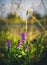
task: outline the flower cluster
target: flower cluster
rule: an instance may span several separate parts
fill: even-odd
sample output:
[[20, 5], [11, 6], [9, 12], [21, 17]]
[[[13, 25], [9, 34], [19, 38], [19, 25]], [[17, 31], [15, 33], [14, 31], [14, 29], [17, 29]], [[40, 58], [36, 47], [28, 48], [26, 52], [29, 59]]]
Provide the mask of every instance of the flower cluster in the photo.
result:
[[18, 44], [17, 48], [20, 49], [21, 45], [22, 44], [20, 40], [18, 40]]
[[[22, 39], [21, 37], [21, 41], [19, 38], [18, 43], [17, 49], [18, 48], [19, 50], [24, 42], [25, 44], [26, 38], [26, 32], [23, 32], [21, 35]], [[10, 41], [9, 39], [6, 39], [6, 42], [8, 47], [8, 51], [9, 51], [11, 46]], [[25, 49], [25, 51], [28, 51], [29, 47], [28, 45]]]
[[[17, 48], [20, 49], [23, 43], [25, 43], [26, 39], [26, 32], [23, 32], [21, 36], [22, 37], [21, 40], [18, 40], [18, 44]], [[26, 53], [30, 47], [30, 45], [27, 45], [25, 49]]]
[[25, 51], [27, 52], [31, 45], [30, 44], [26, 46]]
[[27, 52], [29, 47], [27, 46], [25, 50]]
[[6, 41], [8, 47], [8, 51], [9, 51], [11, 46], [10, 41], [8, 38]]
[[21, 35], [22, 39], [20, 40], [18, 40], [18, 44], [17, 48], [20, 49], [21, 45], [26, 41], [26, 33], [24, 31]]
[[26, 40], [26, 32], [23, 32], [21, 36], [22, 36], [22, 42], [23, 44]]

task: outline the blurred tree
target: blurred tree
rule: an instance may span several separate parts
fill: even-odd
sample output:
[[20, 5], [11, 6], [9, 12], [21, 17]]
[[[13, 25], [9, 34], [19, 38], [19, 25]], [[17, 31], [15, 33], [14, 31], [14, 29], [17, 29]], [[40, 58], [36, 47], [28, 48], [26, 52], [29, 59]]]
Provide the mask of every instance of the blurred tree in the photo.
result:
[[31, 14], [34, 16], [38, 19], [40, 20], [41, 18], [41, 14], [39, 14], [39, 13], [35, 11]]

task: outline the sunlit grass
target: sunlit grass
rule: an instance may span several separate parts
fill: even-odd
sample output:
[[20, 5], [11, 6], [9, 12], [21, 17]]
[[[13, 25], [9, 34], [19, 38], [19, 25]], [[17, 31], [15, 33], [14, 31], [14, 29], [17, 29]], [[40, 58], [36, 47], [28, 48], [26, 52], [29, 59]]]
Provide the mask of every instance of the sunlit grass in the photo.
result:
[[[0, 34], [0, 58], [3, 60], [1, 61], [7, 64], [9, 63], [10, 65], [10, 62], [13, 63], [17, 64], [15, 63], [20, 64], [27, 65], [28, 62], [30, 62], [31, 64], [32, 60], [38, 62], [41, 58], [42, 54], [43, 56], [43, 51], [44, 51], [46, 47], [47, 49], [47, 29], [41, 24], [41, 20], [39, 20], [35, 17], [33, 16], [30, 22], [27, 18], [24, 22], [21, 18], [20, 19], [17, 15], [16, 17], [13, 18], [13, 17], [10, 19], [6, 18], [5, 22], [7, 23], [4, 25], [4, 30], [1, 29]], [[26, 39], [25, 40], [24, 38], [25, 42], [21, 44], [20, 48], [17, 48], [18, 44], [18, 40], [20, 40], [21, 43], [22, 39], [22, 36], [21, 35], [24, 31], [26, 33], [25, 37], [26, 35]], [[10, 48], [8, 52], [8, 45], [7, 44], [9, 43], [6, 43], [7, 38], [9, 40], [10, 40], [11, 47]], [[39, 30], [34, 24], [36, 21], [38, 24], [42, 29], [42, 31]], [[13, 26], [9, 27], [9, 23], [11, 25], [15, 24], [19, 24], [15, 27], [17, 28], [11, 27]], [[28, 30], [28, 25], [29, 21], [31, 25], [32, 25], [29, 31]], [[7, 25], [8, 27], [6, 30]], [[5, 62], [8, 61], [7, 63]], [[22, 25], [19, 25], [20, 24]]]

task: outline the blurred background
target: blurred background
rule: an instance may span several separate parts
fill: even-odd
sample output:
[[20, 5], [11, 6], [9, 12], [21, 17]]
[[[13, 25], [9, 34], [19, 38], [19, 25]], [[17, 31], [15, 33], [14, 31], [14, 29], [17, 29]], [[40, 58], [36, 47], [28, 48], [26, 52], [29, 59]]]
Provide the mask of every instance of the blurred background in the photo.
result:
[[[47, 0], [0, 0], [0, 63], [1, 65], [18, 65], [19, 61], [21, 61], [20, 64], [21, 65], [28, 65], [28, 63], [33, 65], [47, 65], [47, 61], [46, 63], [47, 57]], [[17, 46], [19, 38], [21, 41], [21, 36], [22, 32], [26, 32], [26, 42], [25, 46], [29, 44], [31, 44], [34, 46], [31, 46], [31, 51], [28, 52], [30, 52], [32, 52], [28, 54], [28, 53], [26, 55], [26, 52], [24, 57], [22, 54], [21, 55], [22, 57], [21, 56], [19, 60], [19, 58], [19, 52], [20, 54], [23, 50], [24, 53], [25, 49], [24, 51], [22, 47], [22, 50], [19, 51], [19, 49], [17, 53], [15, 50], [16, 49], [17, 50], [16, 46]], [[12, 40], [11, 41], [11, 43], [12, 47], [9, 53], [7, 52], [6, 39]], [[29, 57], [30, 58], [29, 63], [28, 61]], [[36, 50], [37, 51], [34, 51], [34, 47]], [[12, 55], [12, 59], [11, 61], [11, 57]], [[17, 61], [14, 60], [17, 60], [18, 59], [18, 60], [18, 61]], [[33, 53], [32, 51], [33, 49]], [[17, 62], [17, 63], [17, 64], [15, 63]], [[31, 55], [32, 54], [32, 57]], [[17, 56], [18, 54], [18, 57]], [[7, 61], [9, 62], [6, 62]], [[22, 59], [22, 61], [21, 60]]]

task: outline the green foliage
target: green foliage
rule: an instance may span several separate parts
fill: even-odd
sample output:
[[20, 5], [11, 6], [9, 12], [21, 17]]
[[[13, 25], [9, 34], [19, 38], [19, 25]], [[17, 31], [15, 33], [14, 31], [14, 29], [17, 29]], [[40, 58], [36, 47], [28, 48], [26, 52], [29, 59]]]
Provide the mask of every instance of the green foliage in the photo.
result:
[[[39, 29], [37, 28], [36, 28], [34, 29], [35, 26], [33, 25], [32, 24], [33, 28], [31, 27], [32, 28], [28, 31], [27, 35], [27, 39], [25, 43], [21, 45], [20, 49], [17, 48], [19, 38], [21, 41], [21, 34], [23, 31], [27, 31], [25, 29], [26, 21], [23, 21], [21, 18], [16, 15], [13, 15], [11, 14], [7, 16], [9, 17], [3, 20], [0, 20], [0, 26], [1, 24], [0, 28], [1, 26], [0, 35], [0, 65], [34, 65], [34, 62], [39, 62], [42, 57], [43, 57], [43, 53], [46, 48], [47, 50], [47, 29], [45, 29], [41, 31]], [[30, 37], [28, 37], [28, 33], [33, 31], [30, 30], [33, 30], [34, 35], [38, 34], [39, 33], [40, 34], [36, 36], [38, 37], [33, 38], [33, 40], [30, 39]], [[11, 42], [11, 47], [9, 51], [8, 52], [8, 48], [6, 44], [6, 39], [8, 38]], [[38, 20], [39, 17], [39, 19], [39, 23], [42, 24], [41, 21], [43, 20], [43, 16], [42, 18], [40, 17], [39, 16], [41, 15], [38, 16], [38, 13], [36, 17], [36, 13], [35, 16]], [[29, 46], [28, 51], [25, 51], [25, 50], [27, 46]], [[29, 21], [32, 21], [29, 19], [28, 21], [27, 19], [28, 23], [32, 23], [31, 24], [33, 23]], [[16, 25], [16, 29], [15, 27], [11, 27], [15, 25], [14, 24], [18, 25], [17, 27]], [[40, 31], [37, 31], [39, 32], [35, 33], [36, 31], [36, 29]], [[36, 22], [33, 18], [32, 20], [35, 22]], [[10, 27], [9, 26], [9, 25], [13, 25]], [[2, 26], [3, 25], [5, 26]]]

